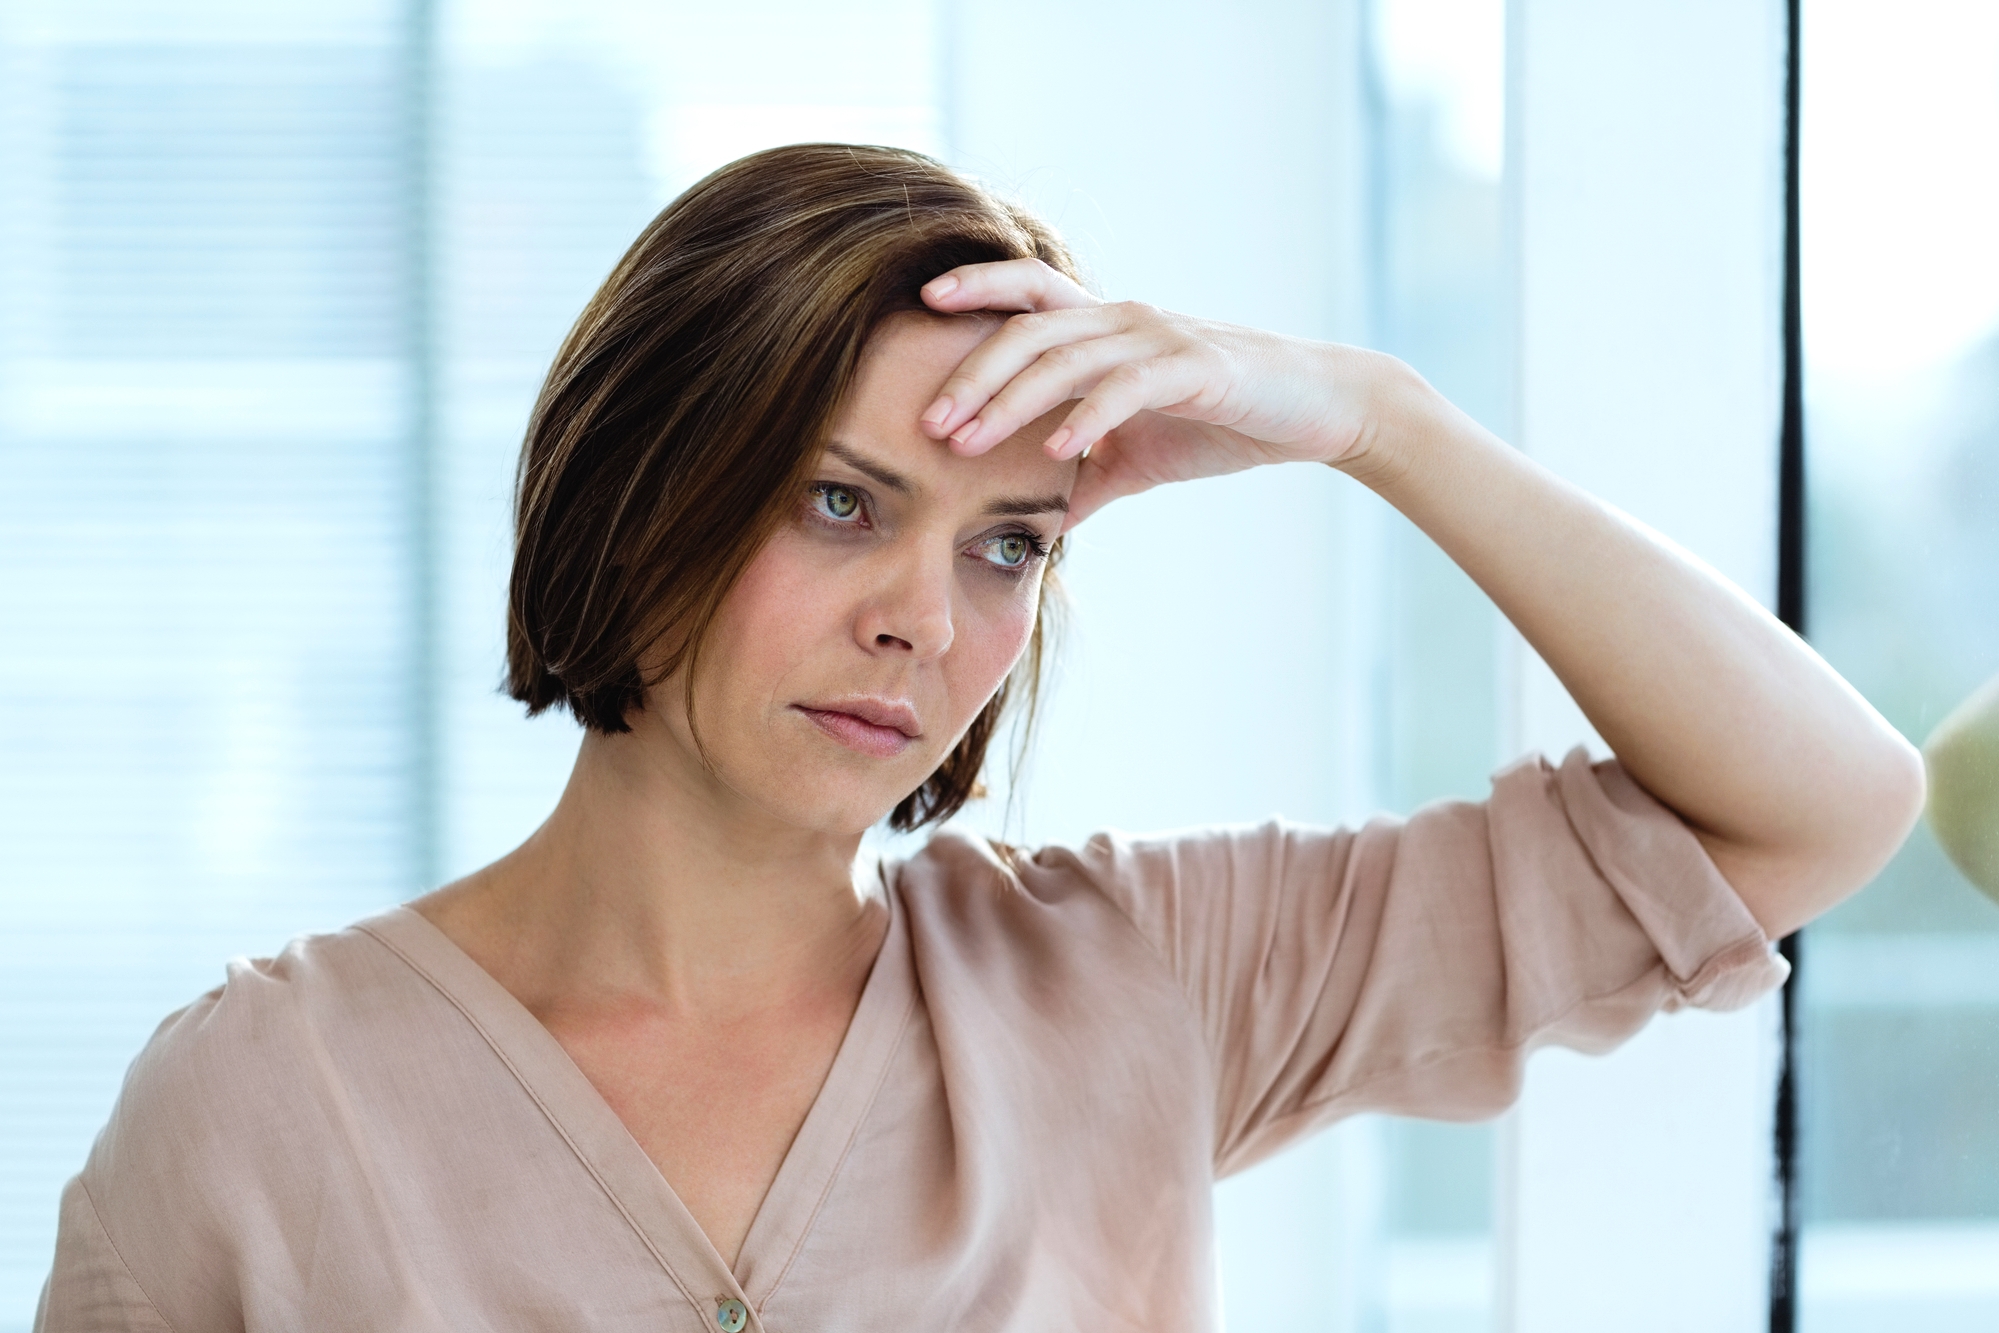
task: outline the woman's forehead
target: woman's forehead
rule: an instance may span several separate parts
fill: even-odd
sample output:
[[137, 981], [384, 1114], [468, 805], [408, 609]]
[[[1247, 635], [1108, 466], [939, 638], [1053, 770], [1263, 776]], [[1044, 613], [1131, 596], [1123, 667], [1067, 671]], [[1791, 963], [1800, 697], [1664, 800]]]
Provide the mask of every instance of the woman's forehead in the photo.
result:
[[855, 379], [830, 436], [853, 463], [858, 456], [879, 464], [914, 481], [928, 479], [932, 485], [947, 484], [950, 489], [1029, 486], [1043, 493], [1056, 491], [1066, 495], [1076, 472], [1075, 462], [1051, 460], [1039, 446], [1057, 428], [1072, 403], [1059, 404], [983, 455], [966, 459], [923, 432], [918, 421], [964, 358], [1004, 322], [1000, 318], [934, 315], [922, 312], [905, 312], [889, 317], [871, 338]]
[[886, 318], [869, 337], [856, 375], [852, 397], [897, 394], [922, 397], [925, 408], [948, 376], [966, 356], [1001, 327], [1005, 319], [989, 312], [955, 315], [903, 310]]

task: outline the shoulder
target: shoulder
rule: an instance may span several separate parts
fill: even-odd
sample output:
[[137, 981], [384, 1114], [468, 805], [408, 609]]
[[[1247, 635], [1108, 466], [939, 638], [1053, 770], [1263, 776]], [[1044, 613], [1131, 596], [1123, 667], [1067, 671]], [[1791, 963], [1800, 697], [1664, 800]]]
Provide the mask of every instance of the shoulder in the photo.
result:
[[[336, 1050], [392, 1035], [384, 1029], [397, 1009], [407, 1010], [421, 981], [362, 925], [338, 932], [298, 938], [274, 958], [238, 959], [228, 965], [224, 983], [164, 1020], [130, 1066], [122, 1090], [80, 1176], [103, 1226], [137, 1272], [224, 1260], [235, 1237], [278, 1182], [312, 1170], [309, 1147], [323, 1138]], [[169, 1252], [153, 1253], [166, 1237], [175, 1237]]]
[[[947, 829], [913, 857], [885, 867], [887, 887], [906, 932], [916, 984], [940, 1056], [955, 1078], [972, 1078], [1022, 1123], [1048, 1127], [1068, 1123], [1078, 1106], [1072, 1091], [1078, 1079], [1147, 1092], [1136, 1101], [1205, 1123], [1213, 1101], [1199, 1072], [1208, 1067], [1201, 1023], [1176, 975], [1169, 956], [1109, 892], [1092, 865], [1125, 842], [1121, 834], [1099, 834], [1078, 848], [1046, 847], [1030, 852]], [[1045, 1141], [1062, 1142], [1062, 1132], [1050, 1128]], [[993, 1033], [1011, 1034], [995, 1047]]]
[[1136, 928], [1115, 884], [1132, 839], [1115, 831], [1100, 832], [1079, 847], [1049, 846], [1029, 850], [949, 828], [936, 833], [915, 856], [883, 865], [884, 882], [909, 921], [912, 941], [920, 955], [949, 951], [990, 958], [1025, 950], [1041, 957], [1091, 951], [1105, 964], [1120, 960], [1142, 967], [1154, 952]]
[[1026, 859], [1023, 875], [1030, 883], [1085, 883], [1107, 900], [1161, 951], [1177, 957], [1195, 936], [1214, 931], [1231, 933], [1246, 916], [1263, 917], [1301, 895], [1320, 897], [1349, 878], [1357, 861], [1390, 860], [1400, 822], [1381, 817], [1360, 830], [1297, 823], [1279, 816], [1255, 823], [1206, 825], [1142, 834], [1105, 829], [1078, 846], [1045, 846]]
[[1180, 971], [1189, 954], [1223, 939], [1240, 939], [1245, 915], [1261, 919], [1312, 886], [1338, 883], [1351, 872], [1356, 842], [1374, 842], [1391, 858], [1393, 821], [1377, 821], [1359, 835], [1272, 819], [1258, 824], [1204, 826], [1142, 835], [1106, 828], [1077, 845], [1052, 844], [1027, 851], [949, 829], [938, 834], [916, 856], [885, 868], [889, 881], [910, 913], [915, 936], [967, 933], [986, 940], [1005, 935], [1049, 935], [1058, 948], [1079, 941], [1105, 959], [1130, 955]]
[[884, 877], [916, 911], [956, 913], [1031, 908], [1040, 913], [1089, 915], [1111, 905], [1122, 907], [1121, 900], [1145, 881], [1168, 877], [1183, 857], [1197, 858], [1230, 832], [1216, 828], [1141, 837], [1114, 829], [1101, 830], [1079, 844], [1051, 844], [1030, 848], [1004, 843], [953, 827], [937, 832], [913, 857], [884, 865]]
[[339, 932], [299, 937], [273, 958], [238, 958], [227, 963], [224, 983], [165, 1019], [130, 1066], [116, 1114], [142, 1121], [165, 1119], [181, 1126], [221, 1114], [225, 1107], [281, 1085], [314, 1063], [310, 1030], [329, 1021], [362, 1022], [380, 1014], [406, 969], [361, 923]]
[[[1114, 828], [1101, 829], [1080, 843], [1021, 848], [949, 828], [936, 834], [917, 855], [890, 867], [890, 875], [909, 873], [936, 891], [962, 893], [1000, 890], [1024, 893], [1041, 901], [1056, 902], [1086, 890], [1116, 898], [1188, 884], [1205, 884], [1279, 868], [1296, 857], [1343, 849], [1353, 836], [1350, 830], [1319, 828], [1275, 817], [1258, 823], [1207, 825], [1138, 834]], [[1385, 829], [1399, 822], [1384, 818], [1373, 822]]]

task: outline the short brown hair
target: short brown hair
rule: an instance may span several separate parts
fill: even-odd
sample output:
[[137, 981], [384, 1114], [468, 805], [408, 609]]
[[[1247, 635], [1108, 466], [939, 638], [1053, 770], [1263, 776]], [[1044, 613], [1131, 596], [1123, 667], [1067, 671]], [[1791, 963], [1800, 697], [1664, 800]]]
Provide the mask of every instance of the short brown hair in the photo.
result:
[[[1044, 223], [927, 156], [895, 148], [809, 143], [759, 152], [719, 169], [674, 200], [639, 236], [585, 308], [557, 354], [529, 421], [517, 478], [516, 545], [509, 594], [507, 691], [533, 715], [558, 704], [598, 732], [624, 732], [647, 687], [694, 663], [721, 600], [802, 494], [868, 337], [888, 314], [923, 309], [920, 286], [947, 270], [970, 263], [1037, 257], [1072, 278], [1079, 276], [1067, 249]], [[933, 775], [895, 807], [890, 824], [901, 831], [949, 817], [976, 793], [985, 754], [1015, 681], [1008, 679]], [[1030, 709], [1041, 680], [1046, 644], [1040, 615], [1023, 665]], [[649, 680], [640, 658], [663, 647], [666, 655]]]

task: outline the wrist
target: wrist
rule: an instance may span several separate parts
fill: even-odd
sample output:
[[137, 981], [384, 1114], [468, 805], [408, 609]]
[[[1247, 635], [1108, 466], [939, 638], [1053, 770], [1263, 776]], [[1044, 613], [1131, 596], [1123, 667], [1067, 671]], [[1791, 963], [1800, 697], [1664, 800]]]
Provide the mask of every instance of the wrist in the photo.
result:
[[1394, 502], [1398, 492], [1418, 483], [1424, 466], [1468, 429], [1478, 432], [1476, 425], [1405, 362], [1381, 352], [1364, 352], [1367, 362], [1362, 399], [1362, 419], [1353, 444], [1329, 465]]
[[1410, 421], [1429, 385], [1408, 365], [1395, 357], [1371, 349], [1345, 349], [1356, 361], [1345, 373], [1358, 388], [1359, 421], [1351, 443], [1328, 462], [1334, 468], [1373, 488], [1405, 473], [1409, 465]]

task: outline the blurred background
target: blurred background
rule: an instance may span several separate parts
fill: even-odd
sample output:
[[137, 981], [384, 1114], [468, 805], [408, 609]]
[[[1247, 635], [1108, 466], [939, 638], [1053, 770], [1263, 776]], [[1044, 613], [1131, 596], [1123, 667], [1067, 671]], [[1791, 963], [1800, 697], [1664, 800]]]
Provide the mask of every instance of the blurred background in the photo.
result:
[[[1885, 9], [1838, 0], [1804, 0], [1802, 188], [1809, 510], [1807, 620], [1810, 639], [1906, 736], [1919, 741], [1999, 665], [1999, 5], [1926, 0]], [[1799, 1028], [1805, 1300], [1854, 1312], [1850, 1327], [1999, 1328], [1999, 908], [1969, 889], [1922, 825], [1872, 888], [1806, 931]]]
[[[571, 318], [645, 220], [702, 173], [751, 149], [808, 138], [890, 142], [934, 153], [1035, 205], [1074, 241], [1105, 293], [1394, 351], [1502, 435], [1513, 426], [1514, 322], [1507, 228], [1507, 17], [1502, 0], [1270, 0], [1252, 7], [1096, 0], [1032, 14], [984, 0], [742, 0], [0, 0], [0, 1330], [26, 1329], [50, 1258], [59, 1186], [81, 1163], [130, 1059], [162, 1016], [220, 982], [223, 963], [406, 899], [511, 848], [553, 803], [578, 735], [561, 717], [528, 722], [497, 692], [513, 457], [539, 377]], [[1503, 754], [1504, 636], [1486, 599], [1402, 519], [1324, 469], [1270, 470], [1123, 502], [1078, 532], [1067, 571], [1077, 612], [1037, 757], [967, 821], [1021, 841], [1283, 814], [1331, 823], [1483, 791]], [[1983, 2], [1803, 0], [1803, 179], [1811, 638], [1913, 740], [1999, 664], [1999, 10]], [[1807, 934], [1800, 1029], [1805, 1330], [1999, 1328], [1999, 909], [1972, 893], [1921, 831], [1874, 888]], [[1220, 1187], [1223, 1293], [1235, 1328], [1496, 1332], [1493, 1128], [1364, 1118]]]

